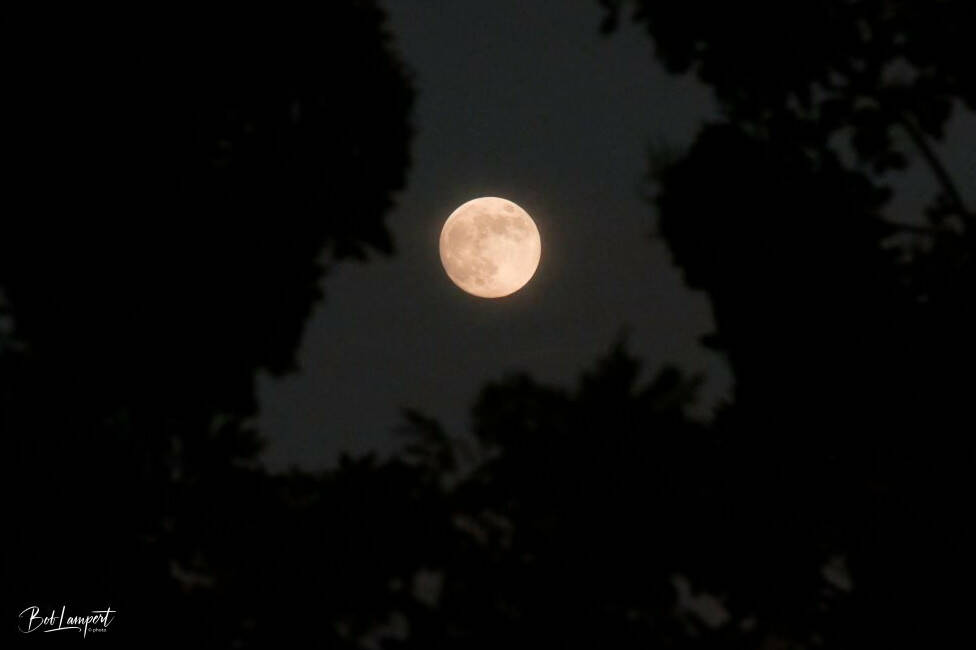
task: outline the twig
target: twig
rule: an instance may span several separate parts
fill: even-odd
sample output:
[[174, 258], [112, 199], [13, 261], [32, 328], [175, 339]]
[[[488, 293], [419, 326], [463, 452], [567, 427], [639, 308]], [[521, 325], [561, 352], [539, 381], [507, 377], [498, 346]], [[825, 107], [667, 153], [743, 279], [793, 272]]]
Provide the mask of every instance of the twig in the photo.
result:
[[899, 113], [898, 120], [928, 163], [949, 199], [962, 217], [964, 221], [974, 221], [974, 215], [968, 211], [961, 195], [950, 177], [948, 172], [928, 143], [924, 135], [907, 115]]

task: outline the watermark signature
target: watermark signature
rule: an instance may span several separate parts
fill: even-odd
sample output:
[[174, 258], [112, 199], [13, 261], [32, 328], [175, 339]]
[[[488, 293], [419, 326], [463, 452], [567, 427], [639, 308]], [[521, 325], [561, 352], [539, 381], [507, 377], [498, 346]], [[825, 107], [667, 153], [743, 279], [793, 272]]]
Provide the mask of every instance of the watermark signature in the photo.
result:
[[102, 610], [92, 610], [88, 613], [77, 615], [71, 615], [67, 612], [66, 605], [62, 605], [60, 612], [52, 607], [50, 615], [43, 615], [39, 606], [33, 605], [24, 609], [19, 615], [19, 622], [18, 629], [25, 634], [36, 632], [78, 631], [86, 638], [89, 632], [105, 632], [118, 612], [109, 606]]

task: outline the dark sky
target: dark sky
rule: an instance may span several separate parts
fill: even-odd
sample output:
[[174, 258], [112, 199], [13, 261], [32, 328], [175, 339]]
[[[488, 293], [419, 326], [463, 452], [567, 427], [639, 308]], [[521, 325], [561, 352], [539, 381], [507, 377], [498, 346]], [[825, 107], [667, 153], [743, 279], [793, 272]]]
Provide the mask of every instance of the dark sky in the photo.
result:
[[[398, 249], [394, 258], [341, 266], [324, 281], [326, 297], [308, 323], [298, 356], [301, 370], [284, 378], [259, 377], [260, 428], [270, 443], [264, 458], [275, 470], [293, 464], [313, 469], [332, 464], [340, 451], [390, 450], [401, 407], [410, 405], [438, 419], [455, 435], [468, 427], [468, 411], [482, 384], [521, 369], [541, 380], [568, 386], [609, 347], [624, 326], [630, 331], [631, 349], [645, 361], [646, 374], [669, 362], [708, 377], [699, 411], [703, 414], [730, 388], [725, 362], [697, 342], [711, 327], [710, 309], [704, 295], [686, 290], [663, 242], [652, 240], [654, 210], [642, 196], [648, 144], [687, 147], [701, 122], [717, 111], [709, 91], [692, 80], [670, 77], [655, 63], [651, 40], [628, 22], [609, 39], [598, 34], [601, 13], [595, 0], [514, 1], [386, 2], [397, 49], [412, 72], [418, 95], [414, 113], [416, 132], [407, 186], [387, 219]], [[498, 300], [473, 298], [452, 285], [440, 265], [437, 244], [441, 225], [453, 209], [468, 199], [485, 195], [501, 196], [517, 202], [534, 217], [543, 238], [542, 260], [534, 279], [515, 295]], [[902, 189], [893, 211], [915, 214], [934, 186], [914, 168], [901, 177]], [[970, 147], [958, 146], [947, 153], [948, 166], [964, 179], [963, 192], [974, 198], [975, 161]], [[953, 129], [971, 137], [976, 130], [971, 117]]]

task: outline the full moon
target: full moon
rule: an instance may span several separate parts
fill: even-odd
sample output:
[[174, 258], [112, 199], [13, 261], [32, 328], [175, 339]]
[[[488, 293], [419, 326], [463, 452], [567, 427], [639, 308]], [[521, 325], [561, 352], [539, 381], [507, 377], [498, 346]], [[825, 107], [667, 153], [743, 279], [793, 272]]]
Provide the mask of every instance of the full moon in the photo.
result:
[[461, 204], [446, 220], [440, 235], [440, 257], [448, 276], [458, 287], [473, 295], [486, 298], [496, 298], [509, 295], [524, 286], [535, 273], [541, 256], [541, 242], [539, 232], [533, 220], [520, 206], [503, 198], [493, 197], [480, 197]]

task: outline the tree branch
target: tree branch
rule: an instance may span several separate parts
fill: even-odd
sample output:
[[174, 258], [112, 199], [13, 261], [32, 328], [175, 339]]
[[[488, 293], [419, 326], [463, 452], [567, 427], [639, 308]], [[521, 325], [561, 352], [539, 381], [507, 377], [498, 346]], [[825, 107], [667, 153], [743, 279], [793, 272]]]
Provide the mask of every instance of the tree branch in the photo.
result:
[[972, 222], [976, 217], [968, 211], [962, 197], [944, 166], [926, 140], [925, 136], [908, 115], [902, 113], [897, 116], [898, 123], [903, 127], [929, 165], [946, 195], [958, 211], [964, 222], [968, 221]]

